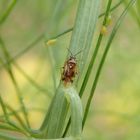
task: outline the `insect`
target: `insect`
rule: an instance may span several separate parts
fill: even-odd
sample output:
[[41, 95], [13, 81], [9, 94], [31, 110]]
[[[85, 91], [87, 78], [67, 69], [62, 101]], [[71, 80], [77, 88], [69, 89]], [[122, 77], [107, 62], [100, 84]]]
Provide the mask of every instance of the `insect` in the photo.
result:
[[66, 61], [64, 65], [62, 74], [61, 79], [64, 83], [66, 85], [68, 83], [73, 83], [73, 81], [76, 75], [78, 74], [77, 65], [76, 55], [80, 53], [81, 51], [74, 55], [72, 54], [70, 50], [69, 51], [71, 54], [68, 60]]

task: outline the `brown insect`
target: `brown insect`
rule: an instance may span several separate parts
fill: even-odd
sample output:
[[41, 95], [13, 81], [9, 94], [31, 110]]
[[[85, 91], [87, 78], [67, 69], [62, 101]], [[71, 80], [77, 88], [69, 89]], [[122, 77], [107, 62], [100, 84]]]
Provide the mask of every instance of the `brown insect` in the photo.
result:
[[77, 68], [77, 64], [76, 55], [80, 53], [81, 51], [74, 55], [72, 54], [70, 50], [69, 50], [71, 54], [70, 58], [66, 61], [63, 68], [62, 77], [61, 78], [65, 85], [68, 83], [73, 83], [73, 81], [75, 77], [78, 73]]

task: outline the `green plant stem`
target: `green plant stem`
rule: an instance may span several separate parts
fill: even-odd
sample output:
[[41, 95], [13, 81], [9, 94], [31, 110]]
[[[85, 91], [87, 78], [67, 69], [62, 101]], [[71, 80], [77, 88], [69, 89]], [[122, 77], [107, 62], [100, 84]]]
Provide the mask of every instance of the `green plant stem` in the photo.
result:
[[[100, 33], [97, 43], [94, 53], [92, 56], [90, 63], [88, 68], [83, 82], [79, 93], [79, 95], [81, 98], [83, 94], [86, 86], [87, 84], [88, 79], [92, 70], [93, 65], [95, 61], [95, 59], [96, 57], [101, 43], [103, 35]], [[103, 20], [103, 25], [107, 24], [106, 23], [106, 20], [109, 14], [112, 1], [113, 0], [110, 0], [108, 3], [106, 12], [105, 13], [104, 22]], [[71, 119], [69, 119], [69, 120], [64, 133], [63, 136], [63, 138], [66, 134], [68, 130], [71, 123]]]
[[44, 42], [46, 42], [50, 41], [48, 40], [56, 39], [72, 31], [73, 30], [73, 26], [72, 28], [70, 28], [66, 30], [61, 33], [60, 33], [57, 35], [51, 37]]
[[[120, 0], [117, 4], [112, 7], [109, 12], [111, 12], [115, 10], [117, 8], [122, 4], [124, 0]], [[99, 15], [101, 16], [98, 17], [101, 17], [105, 15], [107, 13], [105, 12]]]
[[[81, 87], [79, 94], [79, 95], [81, 98], [83, 94], [86, 86], [87, 84], [87, 82], [88, 80], [93, 67], [93, 65], [95, 61], [95, 59], [97, 55], [99, 48], [103, 37], [104, 36], [100, 33], [97, 43], [94, 53], [92, 56], [90, 63], [85, 76], [84, 79], [84, 80]], [[106, 23], [106, 21], [109, 14], [112, 1], [113, 0], [109, 0], [107, 7], [107, 10], [106, 10], [104, 19], [103, 24], [104, 26]], [[65, 136], [69, 128], [70, 124], [70, 119], [69, 119], [66, 129], [66, 130], [63, 135], [64, 136]]]
[[[50, 38], [46, 40], [46, 42], [53, 39], [56, 39], [72, 31], [73, 30], [73, 26], [72, 28], [70, 28], [57, 35]], [[121, 5], [124, 0], [120, 0], [116, 5], [111, 8], [109, 12], [112, 12], [113, 11]], [[101, 14], [100, 13], [99, 18], [100, 18], [106, 14], [106, 12], [105, 12]]]
[[[81, 98], [83, 94], [85, 89], [90, 75], [94, 65], [96, 58], [97, 55], [100, 47], [101, 46], [101, 42], [103, 37], [103, 34], [100, 32], [97, 43], [95, 49], [94, 53], [93, 54], [89, 65], [85, 76], [84, 79], [84, 81], [83, 81], [79, 94]], [[107, 8], [104, 19], [102, 26], [106, 25], [108, 16], [109, 16], [111, 4], [112, 2], [112, 0], [109, 0], [108, 3]]]
[[0, 26], [3, 22], [4, 24], [4, 22], [10, 14], [17, 2], [17, 0], [12, 0], [11, 4], [10, 4], [5, 12], [0, 18]]
[[55, 65], [54, 55], [50, 47], [48, 47], [47, 50], [49, 60], [52, 72], [53, 88], [55, 94], [56, 88], [57, 90], [56, 77], [55, 67], [56, 63]]
[[[9, 63], [7, 63], [6, 69], [12, 81], [16, 91], [19, 102], [23, 110], [23, 114], [26, 122], [28, 126], [29, 127], [30, 127], [28, 119], [27, 115], [28, 116], [27, 110], [26, 109], [22, 98], [21, 95], [18, 85], [14, 77], [11, 66]], [[4, 42], [3, 41], [1, 37], [0, 40], [1, 48], [5, 56], [5, 59], [8, 61], [9, 61], [10, 57], [10, 55], [8, 51], [5, 46]]]
[[0, 94], [0, 102], [4, 115], [7, 122], [9, 122], [9, 116], [8, 118], [6, 107], [2, 98]]
[[[46, 109], [42, 109], [42, 108], [28, 108], [28, 111], [34, 111], [34, 112], [46, 112]], [[14, 117], [17, 117], [15, 116], [15, 113], [17, 114], [17, 113], [19, 113], [23, 111], [21, 109], [18, 109], [18, 110], [14, 110], [14, 112], [9, 112], [9, 113], [7, 113], [8, 116], [14, 116]], [[4, 115], [0, 115], [0, 121], [2, 122], [2, 121], [4, 121], [5, 116]], [[10, 110], [7, 105], [7, 108]], [[16, 112], [14, 113], [14, 112]]]
[[44, 37], [45, 33], [40, 34], [33, 42], [32, 42], [25, 48], [15, 55], [14, 57], [10, 58], [11, 59], [7, 62], [4, 62], [4, 63], [0, 65], [0, 69], [1, 68], [6, 65], [8, 64], [6, 63], [10, 63], [16, 59], [20, 57], [27, 52], [32, 48], [36, 46], [35, 45], [41, 41]]
[[5, 130], [16, 131], [18, 130], [7, 123], [0, 123], [0, 129]]
[[[10, 134], [11, 133], [4, 132], [0, 132], [0, 136], [2, 139], [3, 140], [36, 140], [38, 139], [30, 138], [30, 137], [26, 135], [23, 137], [23, 135], [18, 136]], [[40, 140], [39, 138], [38, 140]], [[26, 137], [25, 138], [25, 136], [26, 136]], [[42, 140], [43, 140], [43, 139], [42, 138]]]
[[7, 104], [6, 105], [6, 106], [14, 116], [16, 119], [25, 130], [27, 130], [27, 129], [21, 118], [18, 114], [12, 107]]
[[[1, 48], [4, 54], [7, 61], [7, 66], [5, 67], [7, 70], [11, 78], [15, 88], [16, 89], [19, 101], [20, 102], [23, 109], [23, 113], [28, 126], [29, 126], [29, 122], [27, 116], [27, 114], [24, 104], [20, 95], [20, 91], [17, 84], [12, 71], [9, 61], [10, 60], [10, 56], [8, 52], [2, 39], [1, 37], [0, 40]], [[17, 2], [17, 0], [13, 0], [5, 12], [0, 19], [0, 24], [4, 23], [7, 18], [10, 14]], [[5, 108], [4, 112], [6, 116], [6, 120], [9, 121], [6, 111], [6, 110]], [[1, 103], [3, 103], [2, 101]]]
[[[9, 118], [9, 113], [8, 115], [7, 111], [6, 107], [8, 107], [6, 106], [1, 96], [0, 97], [0, 103], [4, 114], [5, 120], [6, 118], [6, 123], [4, 125], [0, 124], [0, 129], [6, 129], [15, 131], [16, 130], [21, 132], [25, 134], [27, 134], [23, 131], [25, 130], [23, 130], [12, 122], [11, 122]], [[10, 108], [10, 111], [12, 109], [12, 114], [13, 112], [15, 117], [16, 115], [16, 117], [22, 125], [22, 127], [23, 125], [25, 129], [25, 126], [20, 118], [17, 114], [9, 105], [8, 108]]]
[[94, 94], [98, 81], [102, 68], [106, 58], [108, 52], [112, 42], [115, 36], [118, 29], [119, 29], [120, 25], [122, 22], [125, 16], [130, 8], [136, 1], [137, 0], [131, 0], [128, 5], [119, 18], [114, 27], [108, 41], [106, 46], [105, 49], [105, 50], [102, 57], [97, 71], [94, 82], [93, 81], [92, 87], [89, 98], [88, 97], [88, 101], [86, 105], [85, 114], [84, 112], [83, 127], [84, 127], [88, 112], [89, 112], [89, 108]]
[[25, 132], [27, 131], [25, 131], [13, 123], [11, 122], [7, 123], [0, 123], [0, 129], [6, 131], [6, 130], [15, 132], [16, 134], [18, 132], [25, 135], [26, 136], [27, 136], [29, 135]]
[[[33, 42], [31, 42], [28, 46], [18, 53], [7, 62], [6, 62], [1, 65], [0, 64], [0, 68], [8, 63], [10, 63], [14, 60], [20, 57], [28, 51], [34, 47], [35, 47], [36, 44], [42, 40], [45, 36], [45, 32], [41, 34], [37, 37], [36, 38]], [[61, 36], [66, 34], [67, 33], [71, 32], [73, 30], [73, 26], [72, 28], [70, 28], [57, 35], [53, 36], [46, 40], [47, 41], [51, 39], [55, 39]], [[115, 6], [111, 8], [111, 11], [113, 11], [121, 5], [124, 0], [120, 0]], [[99, 18], [105, 15], [105, 13], [103, 13], [99, 15]]]
[[[129, 11], [132, 16], [133, 19], [135, 20], [139, 27], [140, 27], [140, 15], [139, 17], [140, 10], [138, 13], [135, 8], [133, 8]], [[126, 0], [124, 0], [124, 5], [126, 6], [128, 3]]]
[[[33, 80], [30, 76], [26, 74], [22, 68], [13, 60], [12, 64], [13, 62], [13, 64], [24, 77], [35, 87], [38, 91], [43, 91], [40, 93], [42, 93], [47, 96], [50, 97], [52, 96], [52, 92], [45, 88], [41, 86]], [[46, 93], [47, 93], [47, 94], [46, 95]]]

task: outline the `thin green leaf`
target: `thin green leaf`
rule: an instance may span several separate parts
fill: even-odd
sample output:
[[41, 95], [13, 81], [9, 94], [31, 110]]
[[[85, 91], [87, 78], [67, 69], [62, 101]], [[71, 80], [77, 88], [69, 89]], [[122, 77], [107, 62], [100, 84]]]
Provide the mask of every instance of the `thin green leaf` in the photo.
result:
[[2, 98], [0, 94], [0, 103], [5, 117], [6, 121], [9, 121], [9, 116], [8, 118], [6, 107]]
[[[12, 68], [10, 63], [7, 63], [7, 65], [5, 67], [12, 81], [17, 94], [18, 99], [20, 104], [23, 111], [23, 114], [26, 122], [28, 126], [29, 128], [30, 126], [29, 121], [27, 115], [28, 117], [28, 114], [22, 98], [21, 95], [21, 93], [15, 78], [13, 73]], [[2, 50], [4, 55], [7, 62], [9, 61], [11, 57], [5, 45], [3, 40], [2, 39], [1, 37], [0, 40], [0, 46]]]
[[[134, 7], [129, 10], [129, 11], [131, 14], [134, 20], [135, 20], [139, 27], [140, 27], [140, 19], [139, 12], [136, 11], [136, 7]], [[127, 6], [128, 4], [129, 3], [125, 0], [124, 1], [124, 5]], [[136, 0], [138, 1], [140, 0]], [[137, 5], [138, 5], [138, 4], [137, 3]]]
[[36, 46], [35, 45], [41, 41], [44, 37], [45, 33], [41, 33], [40, 35], [35, 38], [36, 39], [32, 41], [27, 47], [23, 48], [23, 50], [22, 50], [15, 55], [14, 57], [10, 58], [11, 59], [7, 62], [4, 62], [4, 63], [0, 65], [0, 69], [1, 68], [6, 65], [8, 64], [6, 63], [10, 63], [14, 60], [20, 57], [27, 52], [32, 48]]
[[45, 42], [47, 43], [50, 39], [51, 40], [56, 39], [72, 31], [73, 29], [74, 28], [70, 28], [64, 31], [63, 32], [51, 37], [48, 39], [47, 38]]
[[19, 115], [11, 106], [7, 105], [6, 106], [14, 116], [19, 123], [23, 128], [23, 129], [27, 130], [27, 129], [24, 123]]
[[4, 23], [4, 22], [10, 14], [17, 2], [17, 0], [12, 0], [12, 1], [4, 13], [0, 18], [0, 24]]
[[41, 86], [33, 80], [30, 76], [26, 74], [22, 68], [13, 60], [12, 63], [24, 77], [33, 85], [36, 89], [40, 91], [45, 95], [49, 97], [52, 97], [52, 95], [51, 91], [50, 91], [47, 89]]
[[14, 136], [10, 134], [4, 132], [0, 132], [0, 137], [4, 139], [5, 140], [81, 140], [78, 138], [70, 137], [55, 139], [40, 139], [29, 137], [24, 137]]
[[140, 0], [137, 0], [137, 12], [139, 15], [140, 18]]
[[[56, 39], [72, 31], [73, 30], [73, 26], [72, 28], [67, 29], [61, 33], [58, 34], [51, 37], [47, 39], [46, 39], [45, 43], [46, 41], [46, 43], [50, 40]], [[121, 5], [124, 0], [120, 0], [117, 4], [112, 7], [109, 12], [112, 12], [113, 11]], [[104, 16], [106, 12], [102, 13], [101, 13], [98, 18], [100, 18]]]
[[[7, 108], [6, 110], [7, 107], [1, 97], [0, 95], [0, 102], [2, 109], [3, 110], [5, 119], [8, 125], [10, 125], [9, 128], [11, 125], [11, 129], [15, 130], [13, 129], [15, 129], [23, 132], [24, 133], [24, 130], [22, 131], [22, 129], [20, 128], [12, 122], [10, 121], [9, 116], [7, 112]], [[18, 118], [19, 122], [24, 125], [22, 121], [18, 115], [14, 112], [15, 117]], [[3, 125], [3, 127], [4, 127], [4, 126]]]
[[[63, 10], [65, 6], [66, 3], [68, 3], [64, 0], [58, 0], [56, 1], [54, 6], [55, 6], [53, 10], [53, 14], [52, 14], [48, 25], [49, 29], [49, 32], [47, 29], [46, 34], [46, 38], [48, 38], [52, 32], [57, 32], [61, 18], [64, 12]], [[54, 88], [54, 90], [55, 92], [57, 88], [56, 79], [56, 65], [55, 54], [51, 47], [47, 47], [47, 50], [49, 54], [49, 60], [51, 65], [49, 66], [51, 66], [52, 76]], [[55, 24], [57, 21], [57, 27]]]
[[18, 136], [19, 137], [15, 136], [14, 136], [5, 132], [0, 132], [0, 138], [4, 139], [5, 140], [32, 140], [34, 139], [26, 138], [22, 138]]
[[[111, 8], [109, 12], [112, 12], [113, 11], [117, 8], [122, 4], [124, 0], [121, 0]], [[107, 13], [105, 12], [99, 15], [101, 16], [98, 17], [101, 17], [105, 15]]]
[[0, 123], [0, 129], [5, 130], [18, 131], [16, 130], [18, 129], [14, 128], [8, 124], [6, 123]]
[[[1, 65], [0, 64], [0, 68], [1, 68], [8, 63], [10, 63], [14, 60], [20, 57], [34, 47], [35, 47], [35, 45], [41, 41], [44, 37], [45, 36], [45, 32], [41, 34], [37, 37], [36, 38], [34, 41], [29, 44], [29, 45], [19, 52], [7, 62], [6, 62]], [[48, 39], [46, 39], [46, 42], [52, 39], [55, 39], [66, 34], [67, 33], [71, 32], [73, 29], [74, 28], [70, 28], [66, 30], [61, 33], [60, 33], [57, 35], [53, 36]], [[121, 3], [125, 0], [120, 0], [116, 5], [111, 8], [111, 11], [113, 11], [121, 5]], [[98, 16], [101, 17], [105, 15], [105, 13], [103, 13]]]
[[56, 63], [54, 59], [54, 55], [51, 48], [49, 48], [51, 47], [47, 48], [47, 51], [49, 60], [48, 60], [50, 63], [52, 74], [53, 84], [54, 94], [57, 88], [56, 81], [56, 73], [55, 69]]
[[[10, 124], [12, 123], [0, 123], [0, 129], [6, 131], [12, 131], [16, 133], [19, 132], [21, 134], [27, 135], [27, 133], [21, 129], [18, 128], [13, 126], [13, 125]], [[0, 136], [0, 138], [1, 138], [1, 137]]]
[[84, 112], [83, 126], [84, 126], [87, 116], [87, 115], [89, 111], [89, 109], [91, 102], [92, 99], [97, 85], [100, 74], [104, 63], [108, 52], [112, 42], [121, 24], [124, 19], [125, 16], [129, 10], [136, 1], [137, 0], [131, 0], [121, 15], [114, 26], [114, 27], [108, 40], [107, 44], [105, 48], [105, 50], [102, 57], [97, 71], [94, 82], [93, 81], [92, 87], [89, 98], [88, 97], [88, 101], [86, 105], [85, 114]]
[[[100, 48], [103, 37], [103, 35], [104, 34], [100, 33], [98, 39], [95, 49], [94, 53], [93, 54], [90, 62], [86, 73], [81, 87], [79, 95], [80, 95], [81, 98], [87, 85], [88, 80], [90, 76], [92, 70], [95, 63], [96, 57], [98, 53], [99, 49]], [[107, 22], [107, 19], [109, 15], [112, 2], [112, 0], [109, 0], [107, 5], [107, 9], [106, 10], [105, 15], [102, 26], [106, 26]]]

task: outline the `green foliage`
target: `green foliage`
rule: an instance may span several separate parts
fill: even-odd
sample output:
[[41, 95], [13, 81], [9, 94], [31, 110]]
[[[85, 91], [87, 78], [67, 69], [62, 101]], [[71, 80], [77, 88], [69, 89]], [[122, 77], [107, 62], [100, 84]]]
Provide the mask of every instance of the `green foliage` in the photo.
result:
[[[132, 7], [130, 11], [129, 11], [131, 14], [133, 18], [140, 28], [140, 1], [138, 0], [137, 0], [135, 6], [133, 6], [133, 9]], [[127, 6], [128, 2], [128, 0], [124, 0], [124, 5]]]
[[[60, 19], [64, 16], [64, 11], [67, 9], [67, 12], [69, 12], [70, 6], [73, 2], [69, 2], [64, 0], [58, 0], [57, 2], [54, 0], [48, 4], [55, 6], [55, 8], [49, 10], [52, 10], [52, 15], [48, 18], [50, 18], [48, 25], [48, 30], [44, 30], [41, 34], [26, 47], [14, 56], [11, 55], [11, 51], [6, 47], [6, 42], [2, 34], [0, 34], [0, 46], [1, 54], [0, 59], [1, 65], [1, 69], [5, 69], [11, 81], [15, 90], [18, 101], [20, 112], [17, 111], [4, 100], [1, 92], [0, 98], [0, 102], [1, 108], [3, 113], [2, 120], [0, 120], [0, 128], [3, 132], [0, 132], [0, 138], [7, 140], [66, 140], [82, 140], [82, 135], [83, 129], [85, 125], [95, 90], [98, 83], [99, 77], [101, 75], [101, 71], [106, 59], [109, 50], [117, 32], [129, 9], [131, 9], [130, 11], [139, 26], [139, 18], [138, 13], [135, 9], [140, 10], [140, 3], [137, 1], [137, 7], [131, 8], [136, 1], [136, 0], [125, 1], [121, 0], [116, 4], [112, 7], [113, 0], [108, 0], [105, 12], [100, 15], [101, 1], [99, 0], [80, 0], [79, 2], [75, 20], [73, 28], [66, 27], [67, 29], [62, 32], [59, 31], [59, 27], [62, 24]], [[60, 49], [56, 50], [50, 46], [47, 46], [47, 57], [50, 62], [51, 71], [49, 75], [48, 82], [51, 78], [49, 76], [52, 75], [53, 86], [52, 90], [49, 86], [47, 88], [39, 84], [28, 75], [19, 65], [15, 60], [35, 46], [38, 43], [44, 39], [47, 45], [53, 45], [53, 43], [58, 43], [58, 39], [69, 32], [72, 31], [71, 39], [69, 45], [69, 49], [72, 53], [74, 55], [80, 51], [82, 51], [76, 57], [77, 62], [79, 66], [79, 75], [81, 78], [76, 77], [74, 83], [65, 84], [62, 80], [60, 76], [58, 77], [56, 67], [60, 56], [53, 52], [60, 50], [63, 51]], [[16, 74], [13, 68], [16, 68], [27, 81], [38, 91], [44, 94], [39, 94], [39, 96], [44, 95], [50, 98], [53, 96], [49, 108], [44, 105], [45, 109], [48, 108], [48, 111], [45, 110], [46, 115], [42, 122], [41, 126], [36, 131], [32, 128], [29, 117], [30, 110], [28, 109], [26, 104], [23, 98], [23, 92], [20, 87], [20, 83], [17, 79]], [[105, 16], [100, 26], [103, 27], [108, 28], [109, 25], [108, 20], [113, 11], [119, 7], [123, 1], [126, 6], [119, 17], [116, 21], [108, 38], [105, 46], [102, 50], [102, 54], [101, 59], [98, 59], [98, 56], [102, 42], [103, 43], [104, 36], [105, 36], [101, 30], [98, 31], [97, 28], [98, 18]], [[22, 1], [12, 0], [11, 4], [4, 2], [7, 6], [3, 13], [0, 17], [0, 25], [4, 25], [4, 24], [16, 6], [16, 4]], [[90, 79], [91, 73], [95, 68], [95, 62], [98, 60], [99, 64], [95, 73], [95, 78], [92, 82], [88, 95], [84, 91], [89, 88], [88, 82]], [[92, 50], [92, 41], [96, 41], [94, 36], [96, 29], [99, 35], [100, 36], [96, 37], [97, 41], [94, 52], [90, 53], [90, 50]], [[81, 97], [84, 95], [88, 96], [83, 110]], [[67, 50], [67, 57], [63, 58], [63, 62], [69, 60], [70, 54]], [[77, 83], [82, 83], [81, 87], [79, 93], [78, 91]], [[90, 61], [88, 61], [88, 56], [92, 54]], [[89, 63], [85, 73], [83, 71], [87, 65]], [[17, 133], [22, 134], [19, 136], [13, 135]], [[58, 26], [54, 26], [56, 21]], [[9, 131], [13, 132], [13, 134], [7, 132]], [[14, 118], [10, 117], [11, 113]], [[39, 5], [43, 3], [39, 1]], [[58, 75], [61, 75], [60, 70]], [[67, 8], [64, 10], [65, 5]], [[45, 14], [47, 15], [47, 10]]]
[[[44, 134], [44, 137], [51, 138], [60, 138], [62, 136], [63, 128], [64, 130], [65, 121], [68, 109], [68, 105], [67, 101], [65, 97], [65, 93], [64, 89], [62, 85], [60, 85], [56, 91], [55, 97], [53, 99], [44, 121], [41, 128], [41, 132], [42, 130]], [[59, 106], [59, 110], [58, 108]]]
[[99, 12], [100, 0], [90, 0], [84, 1], [86, 0], [81, 0], [79, 3], [79, 5], [76, 18], [74, 27], [70, 43], [70, 45], [69, 49], [71, 50], [72, 54], [75, 54], [75, 52], [83, 51], [77, 57], [77, 59], [80, 59], [79, 66], [79, 73], [82, 73], [83, 67], [85, 64], [87, 60], [87, 56], [86, 59], [84, 56], [86, 56], [90, 53], [89, 52], [91, 45], [94, 33], [96, 26], [97, 21], [99, 14]]

